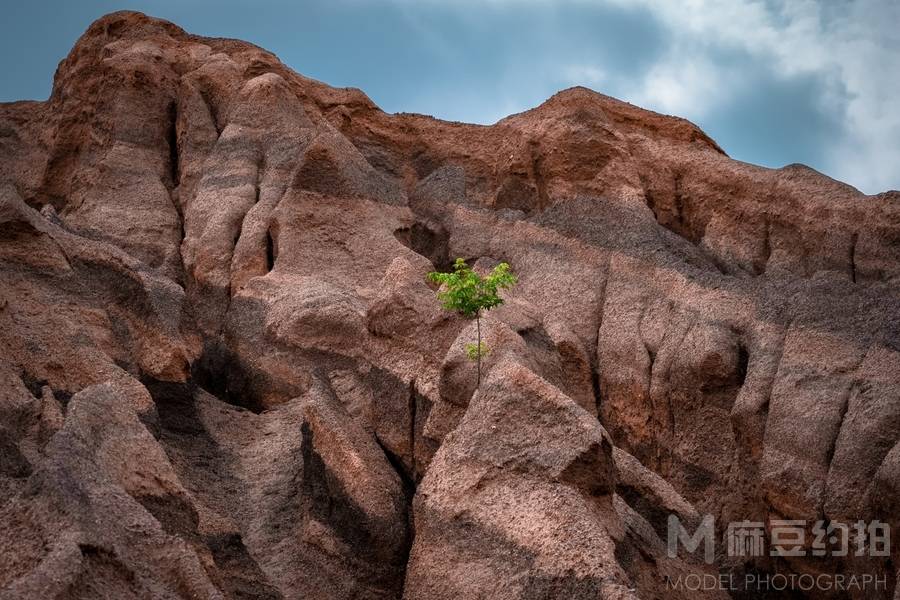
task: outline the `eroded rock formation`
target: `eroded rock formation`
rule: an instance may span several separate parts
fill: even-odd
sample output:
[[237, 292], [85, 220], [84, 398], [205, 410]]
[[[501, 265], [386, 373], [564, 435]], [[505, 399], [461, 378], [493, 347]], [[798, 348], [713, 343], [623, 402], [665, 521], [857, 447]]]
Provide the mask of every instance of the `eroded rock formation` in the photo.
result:
[[[879, 519], [900, 528], [900, 193], [868, 196], [800, 165], [768, 170], [732, 160], [697, 127], [580, 88], [563, 91], [538, 107], [488, 126], [449, 123], [418, 115], [384, 113], [357, 89], [335, 89], [292, 72], [272, 54], [244, 42], [191, 36], [172, 24], [135, 13], [114, 13], [93, 24], [58, 68], [49, 101], [0, 104], [0, 590], [9, 598], [628, 598], [697, 597], [667, 588], [666, 577], [749, 571], [884, 573], [892, 597], [898, 556], [874, 559], [728, 559], [706, 566], [695, 555], [666, 556], [666, 516], [696, 525], [703, 513], [727, 521]], [[486, 268], [504, 259], [521, 281], [482, 323], [491, 352], [480, 391], [463, 350], [472, 325], [440, 310], [424, 274], [459, 256]]]

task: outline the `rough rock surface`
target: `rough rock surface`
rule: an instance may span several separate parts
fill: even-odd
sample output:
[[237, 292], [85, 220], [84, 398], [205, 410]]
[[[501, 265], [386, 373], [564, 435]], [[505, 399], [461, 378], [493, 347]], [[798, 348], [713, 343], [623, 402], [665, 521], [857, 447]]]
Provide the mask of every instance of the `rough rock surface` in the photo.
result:
[[[58, 68], [49, 101], [0, 104], [0, 587], [4, 598], [660, 598], [698, 595], [667, 589], [667, 578], [723, 572], [885, 573], [888, 588], [851, 597], [892, 597], [899, 556], [870, 560], [726, 559], [710, 567], [691, 555], [666, 556], [666, 517], [673, 512], [691, 524], [712, 513], [720, 530], [729, 520], [879, 520], [900, 526], [900, 193], [869, 196], [797, 164], [773, 170], [733, 161], [696, 126], [580, 88], [562, 91], [537, 108], [486, 126], [442, 122], [422, 115], [382, 113], [360, 90], [332, 88], [292, 72], [270, 53], [241, 41], [194, 37], [170, 23], [124, 11], [95, 21]], [[490, 353], [480, 391], [463, 352], [473, 326], [440, 310], [424, 274], [459, 256], [484, 269], [505, 259], [521, 281], [482, 323]]]

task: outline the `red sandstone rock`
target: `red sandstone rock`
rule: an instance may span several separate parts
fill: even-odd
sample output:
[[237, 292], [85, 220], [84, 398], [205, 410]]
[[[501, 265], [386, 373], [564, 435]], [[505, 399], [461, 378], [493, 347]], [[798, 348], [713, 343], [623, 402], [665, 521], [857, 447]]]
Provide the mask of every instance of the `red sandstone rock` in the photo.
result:
[[[665, 515], [674, 512], [689, 522], [708, 512], [719, 520], [817, 519], [898, 521], [900, 386], [900, 205], [896, 191], [869, 197], [798, 164], [773, 170], [734, 161], [694, 125], [579, 88], [561, 92], [540, 106], [487, 127], [382, 112], [359, 90], [335, 89], [292, 72], [267, 51], [239, 41], [201, 38], [139, 13], [113, 13], [94, 23], [61, 64], [50, 100], [0, 105], [0, 587], [8, 597], [247, 597], [286, 598], [671, 597], [663, 577], [713, 572], [690, 556], [665, 556]], [[461, 350], [472, 337], [470, 324], [440, 310], [424, 276], [457, 256], [480, 267], [507, 260], [521, 281], [484, 323], [491, 350], [480, 392]], [[718, 569], [816, 572], [823, 566], [810, 559], [719, 562]], [[893, 594], [895, 559], [828, 563], [835, 572], [888, 572]]]

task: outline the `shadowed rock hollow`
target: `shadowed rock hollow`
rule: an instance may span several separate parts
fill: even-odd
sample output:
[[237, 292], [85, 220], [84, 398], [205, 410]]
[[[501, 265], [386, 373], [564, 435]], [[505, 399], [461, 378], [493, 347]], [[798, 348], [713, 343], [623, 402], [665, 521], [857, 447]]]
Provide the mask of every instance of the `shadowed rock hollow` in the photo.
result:
[[[712, 513], [720, 530], [730, 521], [878, 519], [900, 528], [900, 193], [869, 196], [800, 165], [771, 170], [734, 161], [691, 122], [653, 113], [579, 87], [561, 92], [540, 106], [489, 126], [449, 123], [418, 115], [382, 113], [360, 90], [332, 88], [294, 73], [271, 54], [246, 42], [190, 36], [175, 25], [136, 13], [114, 13], [94, 23], [59, 67], [49, 101], [0, 104], [0, 586], [4, 598], [696, 598], [698, 593], [666, 589], [666, 578], [722, 572], [879, 573], [888, 588], [848, 596], [892, 598], [898, 558], [718, 558], [710, 567], [692, 555], [666, 556], [666, 517], [674, 513], [691, 525]], [[482, 323], [490, 353], [480, 391], [464, 352], [474, 326], [442, 311], [424, 276], [459, 256], [483, 268], [507, 260], [521, 281]]]

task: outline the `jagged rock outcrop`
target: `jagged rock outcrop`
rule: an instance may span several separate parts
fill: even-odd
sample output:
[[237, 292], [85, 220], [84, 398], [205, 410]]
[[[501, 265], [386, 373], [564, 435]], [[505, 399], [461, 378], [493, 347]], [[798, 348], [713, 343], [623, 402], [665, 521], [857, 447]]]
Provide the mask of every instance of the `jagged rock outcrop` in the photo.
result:
[[[415, 506], [416, 536], [408, 566], [406, 598], [599, 598], [690, 597], [691, 592], [666, 590], [666, 577], [675, 582], [679, 574], [704, 572], [701, 567], [666, 558], [665, 545], [648, 521], [616, 494], [617, 465], [609, 436], [595, 418], [562, 392], [521, 365], [506, 362], [497, 366], [476, 394], [458, 427], [445, 438], [417, 492]], [[621, 452], [619, 461], [628, 478], [640, 476], [638, 462]], [[658, 498], [644, 489], [637, 494], [648, 501], [647, 506], [663, 510]], [[705, 573], [715, 576], [710, 566]]]
[[[665, 578], [716, 571], [886, 573], [892, 596], [898, 558], [817, 562], [813, 558], [724, 560], [713, 566], [665, 553], [665, 516], [675, 512], [687, 523], [713, 513], [720, 529], [727, 521], [785, 519], [898, 522], [900, 387], [900, 194], [866, 195], [798, 164], [774, 170], [733, 161], [696, 126], [580, 88], [563, 91], [536, 108], [488, 126], [448, 123], [419, 115], [383, 113], [359, 90], [335, 89], [295, 74], [270, 53], [244, 42], [192, 36], [171, 23], [124, 11], [95, 21], [59, 67], [49, 101], [0, 104], [0, 580], [4, 597], [430, 598], [435, 597], [672, 597]], [[483, 268], [507, 260], [521, 281], [482, 323], [491, 348], [481, 391], [462, 352], [472, 326], [440, 310], [424, 275], [457, 257]]]

